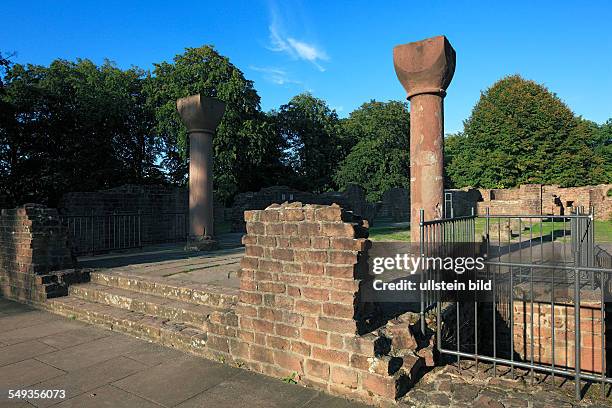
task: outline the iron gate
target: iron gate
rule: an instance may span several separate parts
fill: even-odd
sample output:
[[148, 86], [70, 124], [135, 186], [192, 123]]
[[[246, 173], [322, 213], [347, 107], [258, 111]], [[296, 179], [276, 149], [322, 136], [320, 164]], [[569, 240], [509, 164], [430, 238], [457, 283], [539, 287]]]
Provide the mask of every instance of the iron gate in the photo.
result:
[[[600, 382], [603, 395], [606, 384], [612, 383], [610, 371], [612, 356], [606, 355], [606, 337], [607, 321], [612, 319], [606, 315], [606, 300], [611, 300], [609, 286], [612, 269], [602, 267], [594, 241], [594, 218], [592, 210], [587, 214], [580, 208], [572, 215], [490, 215], [476, 216], [458, 217], [439, 220], [424, 220], [421, 211], [420, 234], [421, 256], [446, 255], [458, 243], [471, 241], [476, 245], [464, 247], [474, 255], [486, 256], [485, 269], [476, 278], [492, 281], [491, 297], [483, 301], [462, 301], [457, 298], [441, 298], [441, 292], [426, 292], [422, 294], [421, 308], [422, 318], [421, 328], [425, 332], [424, 313], [431, 309], [435, 311], [437, 346], [441, 353], [456, 357], [458, 362], [463, 358], [473, 360], [477, 368], [479, 361], [490, 363], [495, 376], [499, 365], [508, 366], [513, 376], [515, 367], [530, 370], [532, 382], [536, 371], [551, 375], [554, 382], [555, 375], [574, 378], [576, 397], [581, 398], [581, 381]], [[454, 327], [449, 327], [443, 322], [451, 315]], [[435, 271], [427, 271], [423, 275], [426, 280]], [[561, 337], [558, 325], [567, 333]], [[549, 323], [547, 327], [541, 320], [543, 316]]]

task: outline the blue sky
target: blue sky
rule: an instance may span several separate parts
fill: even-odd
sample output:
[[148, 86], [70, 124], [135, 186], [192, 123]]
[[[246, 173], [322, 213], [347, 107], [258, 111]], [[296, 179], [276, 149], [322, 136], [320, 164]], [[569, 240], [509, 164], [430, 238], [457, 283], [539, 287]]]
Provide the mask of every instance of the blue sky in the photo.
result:
[[247, 78], [254, 80], [265, 110], [278, 107], [300, 92], [308, 91], [325, 100], [343, 117], [369, 99], [383, 100], [406, 98], [394, 72], [392, 61], [392, 46], [442, 34], [446, 35], [457, 52], [457, 69], [446, 98], [445, 121], [447, 132], [459, 131], [482, 91], [502, 76], [517, 73], [544, 84], [566, 102], [575, 113], [600, 123], [612, 117], [612, 31], [610, 27], [612, 3], [603, 1], [576, 2], [554, 1], [499, 2], [435, 1], [276, 1], [272, 0], [214, 1], [27, 1], [4, 0], [0, 9], [0, 51], [17, 53], [13, 60], [22, 63], [47, 64], [55, 58], [89, 58], [100, 64], [107, 57], [123, 68], [135, 65], [150, 70], [154, 62], [168, 60], [188, 47], [212, 44], [244, 72]]

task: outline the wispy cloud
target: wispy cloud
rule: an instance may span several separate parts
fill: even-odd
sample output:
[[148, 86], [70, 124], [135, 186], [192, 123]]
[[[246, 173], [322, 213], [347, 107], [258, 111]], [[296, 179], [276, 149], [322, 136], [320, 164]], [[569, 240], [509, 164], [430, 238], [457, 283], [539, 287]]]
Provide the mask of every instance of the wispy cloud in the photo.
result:
[[273, 83], [278, 85], [293, 84], [302, 84], [302, 82], [298, 80], [291, 79], [288, 74], [285, 70], [281, 68], [269, 67], [265, 67], [249, 66], [250, 69], [257, 72], [263, 73], [265, 79]]
[[270, 11], [271, 15], [271, 21], [268, 27], [270, 43], [267, 49], [277, 52], [285, 52], [293, 58], [307, 61], [313, 64], [321, 73], [326, 69], [319, 63], [322, 61], [328, 61], [329, 57], [324, 50], [313, 44], [293, 38], [284, 34], [278, 13], [273, 6]]

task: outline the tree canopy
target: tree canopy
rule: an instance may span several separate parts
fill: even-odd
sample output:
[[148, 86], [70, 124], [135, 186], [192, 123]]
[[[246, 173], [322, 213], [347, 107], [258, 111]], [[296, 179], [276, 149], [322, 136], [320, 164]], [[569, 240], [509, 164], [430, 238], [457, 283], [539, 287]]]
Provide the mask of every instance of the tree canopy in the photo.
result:
[[610, 182], [612, 176], [606, 168], [605, 160], [593, 146], [597, 133], [596, 126], [578, 117], [554, 94], [541, 85], [514, 75], [502, 79], [485, 91], [464, 124], [464, 131], [453, 139], [447, 150], [447, 175], [452, 184], [457, 187], [469, 186], [491, 188], [505, 188], [527, 183], [559, 184], [563, 186], [574, 186]]
[[407, 103], [396, 101], [382, 102], [370, 101], [351, 113], [348, 119], [343, 122], [343, 129], [349, 139], [357, 142], [350, 152], [337, 168], [334, 177], [335, 181], [340, 187], [344, 187], [347, 183], [356, 183], [366, 188], [368, 200], [375, 201], [381, 199], [383, 192], [394, 187], [409, 187], [409, 111]]
[[337, 113], [328, 107], [325, 101], [314, 97], [309, 93], [303, 93], [294, 97], [286, 104], [281, 106], [278, 112], [273, 112], [278, 132], [284, 147], [283, 163], [291, 169], [293, 173], [292, 185], [308, 191], [323, 192], [337, 187], [332, 177], [336, 166], [345, 156], [351, 145], [351, 141], [343, 134]]
[[[13, 64], [6, 55], [0, 54], [0, 194], [7, 195], [10, 205], [34, 201], [54, 206], [65, 192], [105, 189], [128, 183], [167, 183], [181, 185], [186, 182], [188, 169], [188, 137], [176, 110], [175, 99], [198, 93], [219, 98], [226, 103], [226, 112], [214, 138], [215, 159], [214, 178], [216, 195], [228, 204], [235, 194], [280, 184], [307, 191], [319, 192], [344, 188], [348, 182], [364, 186], [371, 201], [380, 199], [384, 191], [393, 187], [407, 187], [409, 183], [409, 113], [407, 103], [397, 101], [365, 103], [343, 120], [321, 99], [307, 93], [297, 95], [276, 110], [262, 113], [259, 96], [252, 82], [234, 65], [211, 46], [185, 49], [171, 61], [155, 64], [152, 73], [138, 68], [121, 69], [108, 60], [99, 66], [87, 59], [73, 61], [55, 60], [49, 66]], [[541, 183], [573, 186], [612, 182], [612, 119], [600, 125], [576, 116], [559, 98], [541, 85], [515, 75], [501, 79], [484, 92], [465, 123], [463, 132], [445, 137], [445, 182], [448, 187], [511, 187], [523, 183]]]
[[163, 62], [155, 65], [152, 75], [145, 88], [148, 102], [155, 112], [156, 125], [153, 130], [162, 142], [165, 149], [163, 161], [172, 182], [185, 182], [188, 171], [187, 153], [188, 149], [188, 140], [185, 129], [180, 120], [175, 103], [178, 98], [200, 93], [205, 96], [217, 97], [226, 103], [226, 111], [214, 139], [214, 177], [215, 189], [221, 198], [226, 200], [238, 191], [253, 190], [274, 182], [278, 172], [282, 170], [279, 166], [281, 150], [281, 144], [268, 117], [260, 111], [260, 98], [253, 86], [253, 82], [246, 79], [241, 71], [230, 62], [228, 58], [221, 55], [210, 45], [197, 48], [189, 48], [182, 54], [175, 56], [173, 63]]
[[67, 61], [55, 60], [48, 66], [14, 64], [7, 67], [3, 81], [4, 89], [1, 97], [3, 113], [0, 117], [0, 182], [13, 202], [33, 201], [54, 204], [64, 192], [105, 188], [124, 183], [138, 183], [157, 182], [163, 178], [155, 161], [158, 145], [149, 132], [152, 116], [146, 105], [142, 92], [144, 72], [136, 68], [122, 70], [107, 61], [99, 67], [88, 60]]

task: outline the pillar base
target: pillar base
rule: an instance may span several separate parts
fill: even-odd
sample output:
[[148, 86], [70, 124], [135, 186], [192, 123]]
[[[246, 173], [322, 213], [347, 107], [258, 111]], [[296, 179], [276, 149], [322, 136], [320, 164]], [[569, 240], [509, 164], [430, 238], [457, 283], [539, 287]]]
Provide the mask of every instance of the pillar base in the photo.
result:
[[218, 241], [213, 239], [209, 237], [190, 237], [188, 241], [185, 246], [185, 251], [210, 251], [218, 249], [219, 245]]

